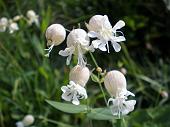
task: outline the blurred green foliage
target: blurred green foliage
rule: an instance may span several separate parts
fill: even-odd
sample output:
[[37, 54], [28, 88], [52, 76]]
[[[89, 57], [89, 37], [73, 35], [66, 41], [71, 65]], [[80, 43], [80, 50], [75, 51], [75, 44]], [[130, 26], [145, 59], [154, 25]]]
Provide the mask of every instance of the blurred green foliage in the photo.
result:
[[[123, 67], [127, 69], [127, 78], [128, 86], [136, 95], [137, 104], [134, 112], [128, 115], [124, 122], [124, 126], [143, 127], [170, 127], [169, 106], [170, 106], [169, 99], [165, 93], [169, 94], [170, 73], [170, 69], [169, 65], [170, 61], [170, 52], [168, 44], [170, 37], [170, 13], [162, 0], [87, 0], [12, 0], [0, 0], [0, 17], [6, 17], [11, 18], [19, 14], [25, 14], [28, 10], [32, 9], [39, 15], [40, 21], [40, 27], [36, 27], [35, 25], [28, 27], [24, 21], [20, 21], [19, 24], [20, 30], [11, 35], [8, 32], [0, 33], [0, 127], [13, 127], [17, 121], [22, 119], [27, 114], [32, 114], [35, 116], [36, 120], [33, 127], [43, 127], [52, 126], [66, 127], [77, 126], [86, 127], [91, 125], [100, 127], [105, 126], [113, 126], [109, 121], [103, 121], [91, 120], [85, 115], [80, 113], [75, 115], [66, 114], [55, 109], [45, 102], [46, 99], [57, 101], [62, 101], [60, 96], [61, 92], [60, 87], [68, 83], [68, 79], [69, 67], [65, 66], [65, 59], [58, 55], [58, 51], [65, 47], [64, 43], [53, 50], [49, 60], [44, 57], [44, 49], [46, 45], [44, 34], [46, 27], [53, 23], [61, 23], [68, 29], [77, 28], [79, 23], [82, 28], [85, 28], [84, 22], [88, 22], [89, 18], [96, 14], [107, 14], [113, 26], [119, 19], [123, 19], [126, 23], [126, 26], [123, 31], [127, 40], [126, 42], [122, 43], [122, 50], [119, 54], [113, 52], [109, 54], [97, 51], [94, 55], [102, 69], [119, 69]], [[103, 97], [96, 83], [89, 81], [88, 86], [88, 93], [91, 98], [89, 101], [92, 107], [105, 107]], [[88, 63], [92, 66], [89, 66], [92, 70], [94, 66], [92, 61], [87, 54]], [[76, 62], [72, 62], [71, 67], [76, 64]], [[91, 117], [95, 117], [95, 115], [91, 115]], [[114, 121], [112, 121], [114, 126]]]

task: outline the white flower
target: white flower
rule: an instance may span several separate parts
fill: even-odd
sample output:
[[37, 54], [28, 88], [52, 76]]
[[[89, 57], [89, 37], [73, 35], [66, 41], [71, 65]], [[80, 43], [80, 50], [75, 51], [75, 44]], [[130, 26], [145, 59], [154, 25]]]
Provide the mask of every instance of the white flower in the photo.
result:
[[[86, 24], [87, 27], [89, 31], [88, 36], [92, 38], [97, 38], [97, 40], [92, 41], [93, 46], [97, 49], [98, 48], [102, 51], [108, 51], [109, 54], [109, 46], [108, 42], [110, 41], [115, 51], [118, 52], [121, 50], [121, 46], [116, 42], [121, 42], [126, 40], [122, 32], [117, 30], [120, 29], [125, 26], [125, 25], [124, 21], [120, 20], [116, 23], [114, 27], [113, 28], [111, 24], [110, 23], [108, 18], [105, 14], [104, 16], [100, 15], [95, 15], [90, 19], [89, 24]], [[118, 35], [119, 33], [120, 35], [120, 36]], [[106, 47], [107, 45], [107, 49]]]
[[62, 99], [64, 99], [66, 101], [71, 101], [73, 104], [78, 105], [80, 104], [79, 99], [87, 99], [87, 96], [86, 89], [80, 85], [75, 83], [72, 81], [71, 82], [70, 80], [69, 85], [65, 86], [62, 86], [61, 89], [63, 93], [62, 95]]
[[19, 30], [18, 24], [17, 23], [12, 21], [11, 19], [9, 22], [9, 27], [8, 25], [9, 29], [9, 33], [11, 34], [16, 31]]
[[2, 17], [0, 20], [0, 32], [5, 32], [8, 25], [8, 19], [6, 17]]
[[24, 117], [22, 121], [18, 121], [16, 124], [17, 127], [24, 127], [29, 126], [33, 124], [35, 120], [33, 116], [29, 114], [30, 115], [27, 115]]
[[64, 27], [60, 24], [54, 24], [50, 25], [47, 29], [45, 34], [47, 41], [47, 46], [51, 46], [47, 49], [44, 49], [48, 51], [48, 55], [47, 53], [46, 56], [49, 56], [50, 52], [52, 51], [53, 47], [58, 45], [62, 43], [65, 39], [66, 35], [66, 31]]
[[93, 50], [92, 46], [89, 46], [90, 42], [89, 37], [87, 35], [86, 31], [85, 31], [82, 29], [73, 29], [69, 34], [67, 38], [67, 48], [65, 50], [61, 50], [59, 53], [59, 55], [67, 57], [67, 59], [66, 64], [69, 65], [73, 54], [76, 55], [77, 55], [78, 59], [78, 65], [85, 66], [86, 64], [86, 62], [84, 56], [85, 53], [90, 50], [90, 51], [94, 51]]
[[120, 117], [121, 115], [125, 115], [134, 110], [134, 105], [136, 104], [136, 100], [131, 100], [125, 101], [129, 98], [127, 98], [129, 95], [134, 96], [136, 96], [135, 95], [126, 89], [126, 80], [124, 76], [121, 72], [114, 70], [109, 72], [108, 72], [104, 79], [104, 83], [105, 87], [110, 95], [111, 95], [111, 98], [108, 100], [108, 104], [109, 106], [111, 101], [112, 103], [110, 107], [111, 107], [112, 114]]
[[28, 20], [28, 24], [31, 25], [34, 23], [38, 26], [39, 26], [39, 21], [38, 17], [40, 17], [32, 10], [28, 10], [26, 16], [27, 14]]
[[73, 68], [72, 68], [69, 74], [69, 80], [72, 81], [73, 81], [77, 84], [82, 85], [80, 86], [84, 87], [88, 81], [90, 76], [90, 72], [88, 68], [87, 67], [83, 67], [79, 65], [77, 65]]

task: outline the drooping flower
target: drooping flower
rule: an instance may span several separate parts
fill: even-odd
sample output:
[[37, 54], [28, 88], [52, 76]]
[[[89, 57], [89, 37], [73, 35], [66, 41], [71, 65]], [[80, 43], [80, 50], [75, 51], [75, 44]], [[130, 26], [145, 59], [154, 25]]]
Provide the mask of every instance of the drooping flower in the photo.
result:
[[86, 84], [89, 79], [90, 75], [90, 72], [88, 68], [87, 67], [83, 67], [79, 65], [76, 65], [70, 72], [69, 77], [69, 81], [70, 79], [69, 85], [65, 86], [62, 86], [61, 89], [63, 91], [62, 98], [63, 99], [66, 101], [71, 101], [73, 104], [78, 105], [80, 104], [79, 99], [87, 99], [87, 96], [86, 89], [84, 88]]
[[[92, 41], [93, 46], [97, 49], [97, 48], [101, 50], [102, 51], [108, 51], [109, 54], [109, 44], [108, 44], [110, 41], [115, 51], [118, 52], [122, 49], [121, 48], [120, 44], [117, 43], [120, 42], [121, 42], [126, 40], [122, 32], [118, 30], [120, 29], [125, 26], [125, 25], [124, 21], [120, 20], [112, 27], [107, 16], [108, 15], [101, 16], [103, 15], [95, 15], [90, 19], [89, 24], [86, 24], [87, 27], [89, 31], [88, 36], [92, 38], [97, 38], [96, 40]], [[107, 49], [106, 47], [107, 45]]]
[[49, 56], [50, 52], [52, 51], [53, 47], [58, 45], [62, 43], [65, 39], [66, 35], [66, 31], [64, 27], [60, 24], [54, 24], [50, 25], [47, 29], [45, 34], [47, 41], [47, 46], [50, 48], [46, 49], [44, 49], [48, 51], [49, 52], [45, 55], [48, 56]]
[[90, 72], [88, 68], [87, 67], [83, 67], [79, 65], [77, 65], [73, 68], [72, 68], [69, 74], [69, 80], [72, 81], [73, 81], [77, 84], [81, 85], [82, 87], [86, 87], [85, 86], [88, 81], [90, 76]]
[[127, 90], [126, 85], [127, 87], [126, 79], [124, 75], [120, 72], [115, 70], [108, 72], [104, 79], [104, 83], [105, 87], [110, 95], [111, 95], [111, 97], [108, 101], [108, 105], [110, 106], [112, 113], [114, 116], [118, 116], [120, 119], [120, 116], [125, 115], [134, 110], [134, 105], [136, 104], [136, 100], [127, 100], [129, 95], [134, 96], [135, 96], [134, 94]]
[[8, 25], [8, 19], [6, 17], [2, 17], [0, 20], [0, 32], [5, 32]]
[[67, 38], [67, 48], [65, 50], [61, 50], [59, 53], [59, 55], [67, 57], [67, 59], [66, 64], [69, 65], [73, 54], [77, 56], [78, 58], [78, 65], [85, 66], [86, 64], [86, 62], [84, 56], [85, 53], [90, 50], [90, 51], [94, 51], [93, 50], [92, 46], [89, 45], [90, 43], [89, 37], [87, 35], [86, 31], [85, 31], [82, 29], [73, 29], [69, 34]]
[[29, 25], [32, 25], [34, 22], [38, 27], [39, 25], [39, 21], [38, 17], [40, 17], [32, 10], [28, 10], [26, 15], [27, 15], [28, 20], [27, 20]]
[[9, 33], [11, 34], [18, 30], [19, 30], [18, 24], [12, 20], [9, 20], [9, 24], [8, 29], [9, 27]]
[[34, 122], [35, 121], [34, 116], [33, 116], [29, 114], [30, 115], [26, 115], [23, 119], [22, 121], [18, 121], [16, 124], [17, 127], [26, 127], [32, 125]]

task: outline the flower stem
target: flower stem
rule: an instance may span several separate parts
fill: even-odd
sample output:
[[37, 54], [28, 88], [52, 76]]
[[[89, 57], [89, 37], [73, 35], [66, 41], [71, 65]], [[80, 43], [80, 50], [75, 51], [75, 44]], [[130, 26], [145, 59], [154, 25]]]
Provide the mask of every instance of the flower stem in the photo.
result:
[[[103, 88], [101, 83], [100, 80], [98, 82], [98, 83], [100, 87], [101, 91], [103, 95], [106, 106], [107, 106], [107, 101]], [[97, 69], [97, 67], [99, 67], [96, 60], [95, 59], [92, 53], [90, 51], [89, 53]], [[101, 79], [100, 78], [100, 73], [98, 71], [98, 79]]]
[[122, 127], [121, 123], [121, 119], [117, 119], [116, 126], [118, 127]]
[[106, 106], [107, 106], [107, 100], [102, 86], [101, 82], [99, 81], [98, 83], [102, 92]]
[[90, 51], [89, 53], [97, 69], [97, 67], [99, 67], [96, 60], [95, 59], [92, 53]]

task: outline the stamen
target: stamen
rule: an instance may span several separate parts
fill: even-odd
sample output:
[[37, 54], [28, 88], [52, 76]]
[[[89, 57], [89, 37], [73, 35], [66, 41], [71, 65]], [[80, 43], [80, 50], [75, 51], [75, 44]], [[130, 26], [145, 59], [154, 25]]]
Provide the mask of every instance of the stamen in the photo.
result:
[[65, 28], [66, 31], [71, 32], [71, 31]]
[[123, 36], [124, 36], [123, 32], [119, 31], [116, 31], [115, 34], [117, 33], [121, 33], [122, 35]]
[[50, 53], [52, 50], [54, 46], [54, 44], [53, 44], [47, 49], [43, 49], [49, 52], [48, 53], [44, 55], [47, 57], [49, 57]]

